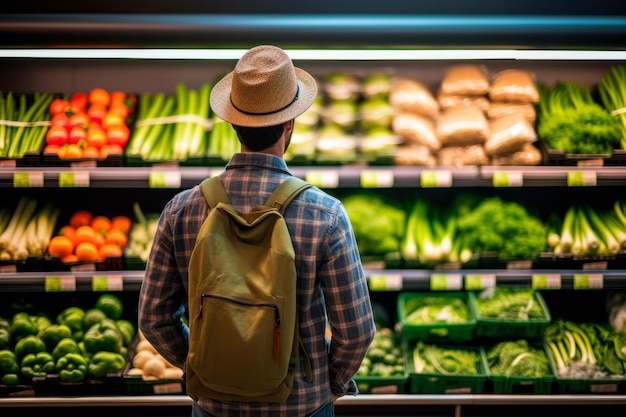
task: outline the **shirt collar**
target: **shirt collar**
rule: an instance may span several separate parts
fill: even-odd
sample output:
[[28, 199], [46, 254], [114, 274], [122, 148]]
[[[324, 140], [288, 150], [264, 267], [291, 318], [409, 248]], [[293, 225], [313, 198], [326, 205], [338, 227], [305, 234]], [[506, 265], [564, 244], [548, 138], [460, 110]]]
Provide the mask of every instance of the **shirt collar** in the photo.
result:
[[284, 159], [270, 154], [255, 152], [250, 152], [248, 153], [235, 153], [231, 158], [226, 167], [227, 170], [239, 167], [254, 167], [282, 171], [287, 174], [292, 175]]

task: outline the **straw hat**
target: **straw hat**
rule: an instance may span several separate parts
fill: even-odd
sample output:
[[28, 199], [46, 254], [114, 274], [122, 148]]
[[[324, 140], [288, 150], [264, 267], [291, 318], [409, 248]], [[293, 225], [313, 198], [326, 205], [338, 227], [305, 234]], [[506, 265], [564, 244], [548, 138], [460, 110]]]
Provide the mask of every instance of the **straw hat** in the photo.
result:
[[262, 45], [253, 48], [246, 52], [237, 63], [233, 71], [220, 80], [212, 89], [210, 97], [211, 108], [219, 118], [235, 125], [254, 127], [277, 125], [293, 119], [308, 109], [315, 99], [317, 92], [316, 82], [312, 76], [302, 69], [295, 67], [286, 52], [276, 46]]

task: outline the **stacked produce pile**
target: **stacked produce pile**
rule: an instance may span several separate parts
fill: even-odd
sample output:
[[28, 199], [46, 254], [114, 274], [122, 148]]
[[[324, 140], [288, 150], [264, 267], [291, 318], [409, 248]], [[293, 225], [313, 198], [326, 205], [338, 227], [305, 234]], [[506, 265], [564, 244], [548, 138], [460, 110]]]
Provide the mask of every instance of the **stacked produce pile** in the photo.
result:
[[49, 256], [58, 258], [62, 263], [69, 264], [81, 262], [93, 262], [102, 261], [110, 257], [121, 257], [125, 246], [129, 239], [128, 235], [132, 224], [131, 219], [123, 215], [111, 217], [99, 214], [94, 215], [90, 210], [77, 210], [70, 216], [68, 224], [63, 225], [51, 239], [47, 251]]
[[139, 96], [138, 113], [134, 131], [130, 139], [126, 152], [127, 157], [136, 164], [148, 161], [155, 162], [186, 161], [191, 158], [202, 160], [207, 154], [209, 146], [208, 135], [210, 128], [209, 118], [210, 114], [209, 97], [211, 86], [207, 83], [202, 84], [199, 89], [190, 89], [180, 81], [176, 86], [174, 95], [167, 95], [163, 93], [143, 93]]
[[78, 306], [67, 307], [52, 317], [46, 313], [35, 314], [25, 311], [16, 311], [10, 319], [0, 319], [0, 379], [3, 385], [33, 384], [33, 378], [53, 378], [61, 382], [77, 383], [90, 379], [103, 379], [109, 374], [120, 373], [125, 366], [127, 350], [136, 333], [135, 324], [123, 318], [124, 307], [120, 299], [112, 294], [101, 294], [93, 305], [86, 309]]
[[20, 199], [15, 207], [0, 207], [0, 261], [24, 261], [31, 257], [42, 257], [47, 249], [53, 234], [56, 222], [60, 214], [60, 209], [51, 202], [41, 202], [34, 198], [25, 196]]
[[538, 149], [532, 145], [537, 139], [535, 128], [535, 104], [539, 98], [532, 75], [526, 71], [514, 69], [504, 70], [489, 77], [485, 68], [472, 64], [450, 66], [445, 72], [436, 97], [420, 80], [405, 78], [397, 79], [390, 94], [390, 102], [397, 111], [392, 123], [393, 131], [405, 140], [406, 144], [397, 150], [395, 161], [396, 165], [452, 166], [475, 165], [538, 165], [541, 161], [541, 155]]
[[21, 159], [28, 153], [39, 153], [43, 145], [43, 141], [49, 125], [51, 117], [49, 107], [54, 98], [52, 93], [40, 93], [30, 94], [9, 92], [5, 93], [0, 92], [0, 158]]
[[46, 134], [46, 145], [43, 150], [44, 156], [50, 157], [55, 156], [61, 159], [79, 160], [86, 159], [105, 159], [112, 155], [122, 155], [130, 136], [129, 124], [132, 123], [136, 105], [136, 99], [134, 95], [121, 91], [109, 91], [103, 88], [97, 87], [87, 92], [75, 92], [69, 97], [62, 97], [54, 99], [48, 109], [52, 117], [49, 128]]

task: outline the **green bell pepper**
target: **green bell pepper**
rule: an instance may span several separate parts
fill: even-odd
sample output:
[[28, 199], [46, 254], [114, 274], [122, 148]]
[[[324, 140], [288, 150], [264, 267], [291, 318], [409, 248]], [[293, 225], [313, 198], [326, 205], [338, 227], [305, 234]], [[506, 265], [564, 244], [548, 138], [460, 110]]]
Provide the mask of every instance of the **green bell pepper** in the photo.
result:
[[78, 341], [82, 338], [84, 334], [82, 328], [82, 321], [85, 315], [85, 311], [78, 307], [72, 306], [74, 307], [69, 307], [64, 310], [58, 315], [56, 320], [58, 324], [65, 324], [71, 329], [73, 338]]
[[58, 342], [56, 346], [52, 349], [52, 355], [55, 361], [65, 355], [69, 353], [76, 353], [81, 354], [81, 352], [77, 342], [71, 337], [67, 337]]
[[38, 335], [44, 342], [48, 351], [52, 351], [62, 339], [68, 338], [72, 338], [73, 334], [71, 329], [67, 325], [63, 324], [52, 324], [38, 333]]
[[75, 353], [69, 353], [57, 359], [55, 366], [55, 371], [58, 373], [60, 381], [65, 382], [79, 382], [84, 380], [88, 371], [88, 364], [86, 359], [82, 355]]
[[5, 385], [18, 385], [19, 381], [19, 375], [14, 373], [10, 373], [12, 374], [7, 374], [3, 375], [0, 378], [0, 384]]
[[0, 318], [0, 329], [4, 329], [8, 331], [10, 331], [11, 326], [11, 322], [5, 318]]
[[94, 354], [100, 351], [105, 351], [119, 353], [123, 345], [123, 341], [122, 336], [114, 320], [106, 319], [100, 323], [92, 326], [85, 334], [83, 340], [87, 352]]
[[0, 350], [0, 375], [11, 374], [17, 374], [19, 371], [19, 366], [18, 362], [17, 357], [13, 351], [9, 350]]
[[126, 362], [124, 357], [120, 354], [112, 352], [103, 351], [99, 351], [92, 356], [89, 362], [89, 375], [95, 378], [103, 378], [109, 373], [116, 373], [122, 371]]
[[42, 332], [53, 323], [51, 321], [47, 316], [43, 316], [41, 315], [39, 316], [35, 316], [31, 319], [36, 323], [38, 329], [38, 333]]
[[48, 374], [51, 374], [55, 372], [55, 361], [52, 355], [47, 352], [40, 352], [35, 354], [33, 353], [28, 354], [22, 359], [20, 372], [23, 377], [27, 379], [31, 379], [35, 377], [44, 377]]
[[30, 353], [37, 353], [41, 352], [46, 351], [46, 346], [44, 342], [38, 336], [34, 335], [28, 335], [17, 342], [15, 346], [14, 351], [19, 361], [20, 360]]
[[2, 328], [0, 328], [0, 350], [9, 349], [11, 346], [11, 335], [9, 330]]
[[93, 308], [86, 311], [82, 321], [82, 330], [85, 332], [95, 324], [99, 323], [103, 320], [107, 318], [106, 314], [101, 310]]
[[104, 312], [107, 317], [114, 320], [117, 320], [121, 318], [124, 310], [122, 301], [116, 295], [110, 294], [103, 294], [96, 300], [95, 308], [100, 310]]
[[14, 341], [18, 341], [23, 338], [30, 335], [36, 335], [38, 332], [38, 328], [36, 323], [34, 322], [29, 314], [24, 312], [19, 312], [14, 315], [11, 321], [11, 335]]
[[128, 347], [132, 341], [136, 333], [135, 327], [129, 320], [120, 319], [115, 322], [122, 336], [124, 346]]

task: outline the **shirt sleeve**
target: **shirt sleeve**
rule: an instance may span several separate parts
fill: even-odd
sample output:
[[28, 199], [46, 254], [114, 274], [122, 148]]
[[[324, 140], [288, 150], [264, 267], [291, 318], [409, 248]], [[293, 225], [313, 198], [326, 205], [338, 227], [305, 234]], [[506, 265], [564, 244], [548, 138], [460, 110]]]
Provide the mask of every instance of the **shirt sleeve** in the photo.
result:
[[332, 334], [329, 353], [329, 362], [331, 387], [333, 394], [357, 394], [358, 390], [352, 378], [356, 374], [375, 335], [375, 328], [368, 286], [363, 270], [354, 233], [343, 205], [339, 203], [335, 224], [330, 232], [327, 249], [320, 270], [320, 278], [327, 306], [329, 324]]
[[170, 204], [168, 204], [161, 215], [146, 267], [145, 274], [141, 287], [138, 306], [138, 326], [145, 337], [165, 359], [178, 368], [184, 369], [184, 364], [188, 350], [188, 343], [189, 329], [182, 319], [185, 312], [186, 289], [183, 284], [175, 262], [173, 233], [168, 221], [170, 214]]

